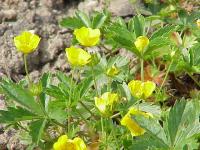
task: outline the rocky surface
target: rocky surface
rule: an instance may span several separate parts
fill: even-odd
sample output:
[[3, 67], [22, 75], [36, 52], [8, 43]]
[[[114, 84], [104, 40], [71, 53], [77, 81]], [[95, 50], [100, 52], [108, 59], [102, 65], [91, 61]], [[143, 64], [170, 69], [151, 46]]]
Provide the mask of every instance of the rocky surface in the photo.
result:
[[4, 1], [0, 1], [0, 39], [0, 58], [0, 68], [1, 74], [5, 74], [11, 77], [12, 79], [17, 80], [21, 79], [25, 73], [23, 60], [22, 59], [22, 54], [16, 51], [16, 49], [13, 43], [13, 38], [21, 32], [25, 30], [31, 30], [35, 33], [39, 35], [42, 39], [39, 46], [37, 50], [28, 57], [28, 62], [29, 70], [34, 77], [37, 73], [36, 72], [42, 73], [48, 70], [53, 70], [58, 69], [58, 64], [62, 65], [59, 69], [65, 70], [69, 66], [63, 63], [65, 60], [64, 54], [64, 49], [70, 45], [70, 41], [71, 37], [70, 33], [63, 32], [64, 29], [59, 27], [58, 21], [68, 13], [69, 8], [73, 9], [73, 4], [62, 0], [33, 0], [29, 1], [15, 0], [6, 0]]

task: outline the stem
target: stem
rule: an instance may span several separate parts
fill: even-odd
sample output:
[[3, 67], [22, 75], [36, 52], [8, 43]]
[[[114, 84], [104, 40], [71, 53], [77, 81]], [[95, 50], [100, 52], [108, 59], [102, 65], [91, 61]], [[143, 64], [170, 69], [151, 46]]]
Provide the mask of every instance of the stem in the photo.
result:
[[191, 75], [188, 71], [187, 73], [194, 82], [200, 87], [200, 84], [194, 76], [192, 76], [192, 73]]
[[115, 114], [110, 117], [111, 119], [114, 118], [115, 118], [121, 115], [120, 113], [117, 113]]
[[165, 83], [170, 70], [173, 62], [174, 60], [173, 58], [168, 68], [163, 81], [159, 89], [159, 92], [161, 90], [164, 84]]
[[55, 120], [49, 118], [51, 122], [57, 125], [58, 125], [63, 128], [66, 128], [66, 126], [62, 124]]
[[147, 29], [146, 34], [147, 36], [151, 27], [152, 22], [151, 20]]
[[87, 119], [85, 119], [83, 115], [78, 111], [80, 110], [76, 110], [76, 113], [77, 111], [78, 115], [80, 115], [80, 116], [85, 122], [89, 127], [90, 125]]
[[32, 83], [30, 79], [27, 65], [27, 54], [24, 54], [23, 56], [25, 68], [25, 72], [26, 72], [27, 79], [30, 85]]
[[99, 96], [99, 94], [97, 86], [97, 82], [94, 74], [94, 70], [93, 66], [91, 66], [92, 74], [92, 75], [94, 82], [94, 87], [96, 91], [97, 96]]
[[111, 87], [112, 81], [111, 77], [108, 77], [108, 80], [107, 85], [108, 83], [107, 87], [107, 91], [111, 92]]
[[70, 87], [71, 85], [70, 91], [70, 95], [69, 100], [67, 104], [68, 110], [67, 109], [68, 117], [68, 133], [70, 130], [70, 109], [71, 105], [72, 91], [73, 87], [72, 86], [74, 74], [74, 70], [75, 70], [72, 66], [71, 71], [71, 78]]
[[81, 101], [78, 102], [92, 115], [90, 116], [94, 116], [92, 117], [96, 118], [92, 111]]
[[44, 115], [48, 118], [49, 118], [48, 114], [46, 112], [44, 107], [43, 106], [43, 105], [40, 100], [39, 96], [36, 97], [38, 103], [40, 107], [43, 112]]
[[140, 59], [141, 71], [141, 81], [144, 82], [144, 62], [143, 58]]
[[29, 130], [25, 128], [19, 123], [17, 121], [17, 126], [18, 126], [27, 132], [29, 132]]
[[104, 134], [104, 126], [103, 121], [103, 117], [101, 117], [101, 123], [102, 135]]

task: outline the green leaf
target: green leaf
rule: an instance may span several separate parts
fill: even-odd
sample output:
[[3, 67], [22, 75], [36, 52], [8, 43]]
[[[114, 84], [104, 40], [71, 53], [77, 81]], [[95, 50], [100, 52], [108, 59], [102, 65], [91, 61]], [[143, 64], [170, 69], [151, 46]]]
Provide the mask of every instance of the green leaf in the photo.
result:
[[20, 121], [31, 120], [35, 118], [37, 118], [39, 117], [29, 111], [20, 107], [15, 107], [17, 108], [11, 107], [7, 107], [7, 110], [0, 110], [0, 123], [15, 123]]
[[44, 131], [45, 126], [47, 121], [46, 119], [42, 119], [38, 120], [31, 122], [30, 127], [30, 134], [32, 138], [32, 140], [37, 146], [38, 144], [41, 139], [42, 135]]
[[129, 149], [138, 150], [168, 150], [168, 148], [167, 147], [163, 147], [163, 144], [162, 144], [157, 140], [151, 136], [147, 134], [146, 134], [142, 136], [141, 136], [133, 141], [133, 144], [131, 145]]
[[169, 115], [167, 119], [168, 130], [171, 141], [171, 145], [174, 145], [175, 139], [179, 128], [182, 120], [183, 119], [183, 115], [186, 105], [186, 100], [181, 100], [181, 101], [176, 103], [174, 107], [172, 108], [171, 109], [169, 113]]
[[120, 46], [131, 52], [135, 54], [139, 57], [141, 57], [141, 55], [137, 49], [136, 48], [134, 44], [135, 43], [131, 43], [133, 42], [128, 40], [127, 39], [120, 36], [116, 36], [112, 38], [115, 40], [119, 45], [120, 43]]
[[6, 95], [13, 99], [15, 101], [27, 108], [32, 112], [37, 114], [42, 115], [43, 113], [43, 112], [39, 104], [35, 101], [33, 96], [31, 94], [27, 89], [24, 89], [20, 86], [12, 82], [8, 82], [4, 80], [2, 80], [0, 84], [0, 85], [5, 93], [6, 93]]
[[174, 141], [176, 147], [180, 147], [182, 150], [183, 145], [190, 144], [193, 140], [193, 142], [197, 140], [196, 135], [197, 137], [200, 133], [200, 129], [199, 116], [200, 112], [199, 111], [200, 109], [199, 104], [200, 104], [198, 100], [193, 100], [188, 102], [187, 102], [183, 115], [181, 122], [179, 126], [175, 141], [175, 143]]
[[157, 121], [151, 118], [147, 118], [143, 116], [133, 116], [133, 119], [136, 120], [136, 121], [141, 127], [145, 129], [147, 133], [151, 135], [151, 136], [157, 140], [157, 142], [158, 142], [163, 145], [163, 148], [167, 148], [168, 146], [168, 141], [166, 137], [166, 135], [163, 128], [161, 126]]
[[165, 36], [165, 37], [169, 35], [169, 33], [175, 31], [176, 30], [176, 26], [172, 25], [170, 26], [166, 26], [162, 28], [161, 28], [153, 33], [153, 34], [150, 39], [151, 40], [156, 39], [154, 38], [158, 38], [164, 36]]
[[134, 30], [136, 37], [138, 37], [144, 35], [145, 35], [145, 19], [142, 15], [138, 15], [133, 18], [134, 26]]
[[160, 37], [156, 38], [153, 38], [155, 39], [151, 40], [147, 49], [144, 53], [145, 56], [149, 55], [149, 53], [150, 55], [152, 51], [159, 49], [165, 46], [167, 46], [171, 43], [168, 37]]
[[139, 106], [140, 109], [145, 112], [149, 112], [150, 113], [154, 115], [152, 116], [156, 116], [159, 117], [161, 113], [161, 110], [159, 106], [152, 103], [146, 102], [142, 102], [144, 103], [140, 103]]
[[[56, 74], [56, 75], [60, 82], [64, 84], [66, 88], [70, 88], [70, 87], [74, 86], [74, 82], [72, 80], [71, 82], [71, 78], [67, 76], [62, 72], [58, 71]], [[72, 86], [71, 84], [72, 82]]]
[[107, 28], [107, 32], [110, 34], [112, 35], [110, 36], [118, 36], [124, 39], [126, 39], [126, 40], [131, 42], [132, 44], [134, 40], [135, 39], [134, 34], [129, 31], [124, 25], [120, 25], [119, 23], [115, 23], [113, 24]]
[[126, 97], [128, 101], [130, 101], [132, 97], [131, 98], [131, 94], [127, 84], [124, 82], [121, 84], [119, 84], [117, 85], [119, 90], [120, 90], [120, 93], [124, 95], [122, 96], [125, 96]]
[[86, 78], [82, 81], [81, 82], [77, 87], [78, 91], [77, 92], [79, 91], [80, 95], [80, 99], [87, 93], [91, 86], [93, 82], [93, 78], [91, 77], [87, 77], [89, 78]]
[[191, 48], [189, 52], [190, 56], [190, 65], [199, 66], [200, 66], [200, 54], [199, 56], [200, 52], [200, 44], [199, 43], [197, 44], [192, 47]]
[[87, 16], [84, 12], [78, 11], [76, 13], [77, 18], [80, 19], [81, 22], [87, 27], [92, 27], [92, 24], [90, 19], [89, 16]]
[[69, 28], [73, 30], [74, 29], [83, 27], [85, 25], [81, 22], [83, 21], [80, 21], [80, 19], [73, 17], [74, 18], [70, 17], [67, 17], [69, 18], [65, 18], [60, 21], [59, 24], [63, 27]]
[[[50, 73], [45, 73], [44, 75], [43, 73], [42, 79], [41, 77], [40, 81], [42, 84], [43, 89], [47, 88], [47, 86], [48, 88], [51, 82], [52, 76], [52, 74]], [[44, 93], [44, 89], [43, 91], [40, 95], [40, 100], [46, 111], [47, 106], [48, 108], [49, 96]]]
[[48, 113], [49, 117], [56, 120], [61, 123], [63, 123], [67, 118], [67, 112], [65, 111], [66, 107], [66, 102], [64, 102], [56, 100], [57, 101], [51, 101], [49, 104], [48, 109]]
[[92, 25], [94, 29], [99, 28], [101, 28], [106, 20], [107, 20], [107, 16], [108, 18], [107, 14], [103, 13], [97, 13], [94, 17], [93, 16]]
[[60, 87], [52, 85], [51, 85], [47, 88], [46, 88], [44, 92], [48, 95], [55, 98], [59, 100], [62, 100], [63, 101], [69, 97], [68, 93], [67, 93], [63, 91], [62, 90]]

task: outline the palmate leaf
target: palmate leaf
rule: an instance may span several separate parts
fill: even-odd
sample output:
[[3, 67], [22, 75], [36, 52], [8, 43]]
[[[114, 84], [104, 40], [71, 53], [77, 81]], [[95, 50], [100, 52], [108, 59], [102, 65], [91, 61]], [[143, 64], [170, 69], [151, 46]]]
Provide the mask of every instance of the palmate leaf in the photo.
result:
[[169, 113], [169, 115], [167, 119], [167, 124], [169, 135], [171, 141], [171, 145], [174, 146], [174, 144], [177, 134], [179, 128], [181, 124], [181, 122], [183, 118], [184, 111], [186, 106], [186, 102], [185, 100], [181, 100], [181, 101], [176, 103], [174, 107], [172, 108], [171, 109]]
[[50, 85], [48, 88], [44, 89], [44, 92], [48, 95], [57, 99], [58, 100], [64, 101], [64, 100], [69, 98], [69, 94], [68, 93], [63, 91], [59, 86]]
[[151, 136], [147, 134], [142, 135], [144, 136], [140, 136], [140, 137], [135, 139], [129, 149], [132, 150], [132, 149], [135, 150], [168, 150], [168, 148], [167, 147], [163, 147], [163, 144], [162, 144], [154, 138]]
[[[40, 80], [41, 84], [42, 84], [42, 88], [45, 89], [45, 88], [49, 87], [50, 83], [51, 83], [52, 75], [51, 73], [47, 73], [43, 74], [43, 75]], [[45, 92], [44, 94], [44, 89], [41, 94], [40, 95], [40, 100], [42, 104], [45, 109], [45, 111], [48, 106], [49, 98], [48, 94], [47, 96]]]
[[114, 23], [108, 27], [107, 28], [108, 33], [110, 33], [114, 36], [118, 36], [123, 38], [129, 41], [133, 42], [135, 38], [134, 34], [129, 31], [125, 26], [121, 25], [118, 23]]
[[31, 122], [30, 127], [30, 134], [32, 138], [32, 142], [34, 142], [37, 146], [38, 144], [41, 139], [42, 135], [44, 131], [45, 126], [47, 121], [46, 119], [41, 119]]
[[200, 43], [196, 44], [192, 47], [191, 48], [189, 51], [190, 59], [190, 65], [195, 66], [200, 66], [200, 54], [199, 56], [200, 52], [200, 44], [198, 44]]
[[139, 57], [141, 57], [141, 55], [137, 49], [136, 48], [133, 42], [128, 40], [127, 39], [120, 36], [114, 36], [113, 38], [116, 42], [120, 44], [120, 46], [133, 53]]
[[63, 82], [63, 84], [67, 89], [73, 86], [74, 86], [75, 82], [74, 84], [74, 80], [73, 82], [70, 77], [65, 75], [63, 72], [58, 71], [56, 74], [57, 77], [62, 84]]
[[81, 22], [83, 21], [80, 21], [80, 19], [73, 17], [70, 17], [62, 19], [59, 23], [62, 27], [64, 27], [72, 29], [80, 28], [84, 26], [85, 25]]
[[138, 15], [134, 17], [133, 20], [134, 28], [134, 32], [137, 38], [138, 37], [144, 35], [145, 35], [145, 20], [144, 16], [140, 15]]
[[[133, 118], [141, 127], [145, 129], [147, 133], [155, 139], [157, 143], [159, 143], [164, 148], [168, 148], [168, 141], [164, 130], [159, 123], [155, 120], [151, 118], [147, 118], [143, 116], [133, 116]], [[152, 145], [153, 146], [155, 146], [153, 142]]]
[[196, 136], [200, 133], [199, 112], [200, 104], [198, 100], [192, 100], [187, 103], [185, 108], [181, 122], [178, 130], [174, 144], [177, 148], [181, 148], [182, 149], [184, 145], [190, 145], [190, 143], [195, 141]]
[[49, 102], [48, 110], [48, 114], [51, 119], [54, 119], [59, 122], [62, 123], [67, 119], [67, 113], [65, 109], [66, 109], [66, 102], [57, 100]]
[[154, 32], [150, 39], [151, 40], [152, 40], [159, 37], [167, 37], [169, 34], [170, 33], [176, 30], [176, 26], [172, 25], [170, 26], [166, 26]]
[[33, 96], [31, 94], [27, 89], [24, 89], [20, 86], [10, 81], [9, 82], [4, 80], [2, 80], [0, 84], [0, 85], [2, 88], [5, 94], [15, 101], [23, 106], [32, 112], [40, 115], [43, 115], [43, 112], [40, 106], [35, 100]]
[[88, 77], [81, 81], [82, 82], [78, 84], [75, 88], [73, 92], [73, 98], [72, 105], [76, 105], [79, 100], [83, 100], [82, 99], [84, 96], [88, 91], [92, 85], [93, 83], [93, 77], [90, 76]]
[[107, 13], [109, 12], [105, 12], [101, 13], [97, 13], [93, 18], [92, 22], [92, 26], [94, 29], [97, 28], [101, 28], [107, 19], [109, 14]]
[[168, 37], [157, 37], [159, 38], [154, 38], [154, 39], [150, 41], [148, 48], [144, 53], [144, 55], [148, 55], [152, 53], [151, 52], [158, 49], [168, 45], [171, 43]]
[[79, 11], [76, 12], [76, 17], [87, 27], [92, 27], [92, 23], [89, 16], [83, 12]]
[[38, 116], [27, 110], [20, 107], [15, 107], [17, 108], [12, 107], [8, 107], [7, 110], [0, 110], [0, 123], [6, 123], [11, 124], [21, 121], [30, 120], [38, 118]]

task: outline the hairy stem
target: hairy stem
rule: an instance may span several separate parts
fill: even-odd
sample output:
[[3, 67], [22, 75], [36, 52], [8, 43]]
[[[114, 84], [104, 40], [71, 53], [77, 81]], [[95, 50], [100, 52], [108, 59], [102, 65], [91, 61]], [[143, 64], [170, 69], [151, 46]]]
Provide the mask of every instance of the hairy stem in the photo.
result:
[[140, 59], [141, 71], [141, 81], [144, 82], [144, 62], [143, 58]]
[[32, 83], [29, 75], [27, 63], [27, 54], [24, 54], [23, 56], [25, 68], [25, 70], [28, 82], [29, 82], [29, 85]]

